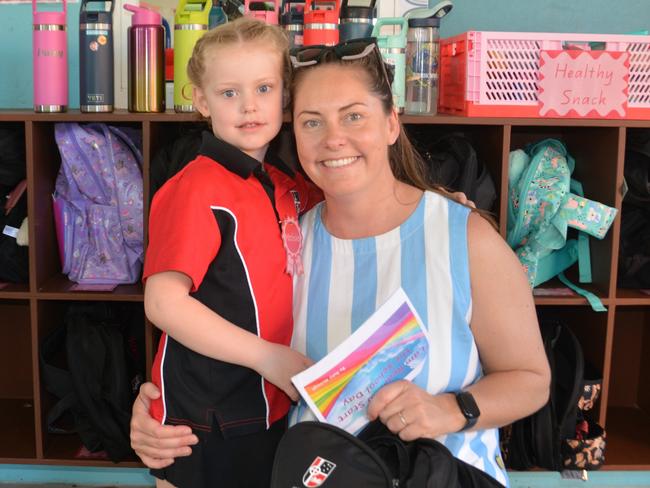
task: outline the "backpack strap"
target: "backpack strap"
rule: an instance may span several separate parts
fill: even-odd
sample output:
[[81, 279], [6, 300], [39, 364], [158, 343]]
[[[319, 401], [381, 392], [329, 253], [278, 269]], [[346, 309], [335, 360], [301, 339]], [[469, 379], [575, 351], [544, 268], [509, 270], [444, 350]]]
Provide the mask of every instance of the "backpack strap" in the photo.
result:
[[601, 300], [594, 294], [576, 285], [569, 280], [564, 274], [563, 272], [558, 275], [559, 280], [566, 286], [585, 298], [589, 303], [592, 309], [597, 312], [606, 312], [607, 308], [603, 304]]

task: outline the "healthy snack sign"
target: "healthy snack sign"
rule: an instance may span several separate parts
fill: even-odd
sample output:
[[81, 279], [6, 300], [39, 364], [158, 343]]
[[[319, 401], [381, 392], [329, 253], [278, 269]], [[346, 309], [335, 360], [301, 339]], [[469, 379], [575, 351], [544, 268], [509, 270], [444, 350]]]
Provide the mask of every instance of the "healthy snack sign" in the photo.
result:
[[540, 116], [552, 117], [625, 118], [627, 107], [629, 70], [629, 56], [627, 52], [593, 51], [577, 50], [542, 50], [540, 54], [539, 91], [538, 95]]

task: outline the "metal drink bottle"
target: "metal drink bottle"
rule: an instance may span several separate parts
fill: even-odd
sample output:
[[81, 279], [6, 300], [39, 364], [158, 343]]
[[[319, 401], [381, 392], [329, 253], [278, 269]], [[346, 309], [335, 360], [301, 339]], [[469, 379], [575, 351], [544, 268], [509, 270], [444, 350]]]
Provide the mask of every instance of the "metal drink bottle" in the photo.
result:
[[210, 11], [212, 7], [212, 0], [180, 0], [175, 15], [174, 38], [174, 111], [179, 112], [190, 112], [194, 111], [192, 100], [192, 86], [187, 73], [187, 65], [190, 59], [195, 45], [199, 38], [203, 36], [208, 29]]
[[304, 34], [303, 30], [304, 18], [304, 1], [297, 2], [290, 0], [284, 0], [282, 6], [280, 18], [280, 23], [282, 27], [286, 32], [289, 38], [290, 49], [302, 47], [304, 43]]
[[164, 50], [164, 41], [165, 35], [161, 15], [153, 10], [128, 4], [124, 4], [124, 8], [133, 13], [132, 24], [128, 29], [128, 108], [130, 112], [163, 112], [165, 108]]
[[304, 18], [304, 45], [336, 45], [339, 41], [339, 24], [340, 4], [340, 0], [307, 0], [305, 5]]
[[[402, 17], [379, 18], [373, 29], [372, 36], [377, 38], [377, 42], [385, 62], [394, 68], [394, 77], [392, 85], [393, 98], [395, 106], [401, 114], [404, 110], [405, 104], [405, 61], [407, 41], [408, 21]], [[386, 26], [399, 27], [399, 31], [391, 34], [382, 34], [381, 29]]]
[[[265, 7], [268, 1], [260, 0], [245, 0], [244, 5], [244, 15], [261, 20], [268, 24], [277, 25], [279, 24], [279, 0], [273, 0], [273, 10], [266, 10]], [[252, 5], [262, 6], [262, 10], [255, 9], [251, 9]]]
[[367, 38], [371, 36], [373, 28], [373, 23], [376, 13], [375, 4], [375, 0], [372, 0], [368, 6], [353, 5], [355, 6], [348, 5], [348, 0], [343, 0], [340, 17], [339, 28], [341, 42], [353, 39]]
[[33, 76], [34, 90], [33, 104], [35, 112], [62, 112], [67, 109], [68, 101], [68, 73], [66, 19], [67, 9], [66, 0], [63, 0], [63, 11], [37, 12], [36, 0], [32, 0], [33, 22]]
[[[112, 112], [114, 103], [114, 57], [112, 25], [114, 4], [113, 0], [82, 0], [79, 17], [79, 62], [80, 84], [80, 112]], [[101, 4], [99, 10], [89, 7], [90, 3]], [[107, 4], [111, 6], [107, 10]]]

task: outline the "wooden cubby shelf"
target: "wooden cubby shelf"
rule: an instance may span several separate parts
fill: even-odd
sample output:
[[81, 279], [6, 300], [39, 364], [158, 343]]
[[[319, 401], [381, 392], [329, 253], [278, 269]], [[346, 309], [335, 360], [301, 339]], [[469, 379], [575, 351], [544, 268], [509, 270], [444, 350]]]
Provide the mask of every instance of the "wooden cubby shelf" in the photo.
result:
[[[18, 127], [24, 133], [28, 190], [30, 279], [28, 284], [0, 286], [0, 417], [8, 421], [0, 430], [0, 463], [50, 464], [88, 466], [112, 466], [111, 461], [75, 457], [81, 446], [78, 436], [49, 434], [45, 426], [46, 415], [56, 399], [46, 391], [41, 383], [38, 357], [39, 341], [61, 322], [67, 303], [75, 301], [143, 302], [141, 283], [119, 286], [111, 292], [71, 291], [73, 284], [61, 272], [52, 214], [51, 196], [61, 160], [53, 137], [56, 122], [100, 122], [137, 128], [142, 131], [145, 222], [148, 214], [150, 164], [157, 151], [187, 129], [204, 124], [196, 114], [134, 114], [119, 110], [110, 114], [85, 114], [75, 111], [59, 114], [36, 114], [32, 112], [0, 110], [0, 126]], [[569, 291], [556, 279], [544, 284], [534, 294], [540, 318], [561, 320], [570, 326], [582, 343], [586, 360], [603, 373], [603, 392], [591, 415], [606, 427], [608, 444], [605, 469], [650, 469], [650, 362], [644, 359], [650, 356], [650, 291], [619, 288], [617, 282], [620, 223], [618, 217], [603, 240], [590, 239], [593, 284], [580, 285], [598, 296], [607, 308], [606, 312], [594, 312], [584, 298]], [[574, 176], [582, 182], [587, 197], [621, 209], [625, 146], [628, 132], [650, 127], [650, 121], [637, 120], [468, 118], [442, 115], [430, 117], [404, 115], [401, 119], [410, 135], [425, 141], [449, 132], [462, 132], [472, 141], [479, 159], [486, 164], [495, 183], [498, 195], [493, 210], [502, 235], [506, 235], [508, 168], [509, 151], [549, 137], [563, 139], [576, 162]], [[143, 320], [147, 366], [149, 370], [159, 334], [151, 324]], [[136, 458], [119, 466], [140, 466]], [[575, 272], [571, 269], [566, 275], [577, 283]], [[290, 131], [288, 115], [285, 128]]]

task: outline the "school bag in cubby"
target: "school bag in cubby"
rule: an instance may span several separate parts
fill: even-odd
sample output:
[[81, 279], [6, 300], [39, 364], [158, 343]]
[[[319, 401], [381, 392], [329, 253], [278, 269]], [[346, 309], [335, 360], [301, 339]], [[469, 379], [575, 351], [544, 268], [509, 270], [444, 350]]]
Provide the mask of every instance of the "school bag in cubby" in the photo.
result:
[[602, 375], [584, 357], [582, 346], [570, 327], [555, 320], [540, 320], [540, 329], [543, 343], [551, 371], [550, 395], [546, 404], [536, 412], [501, 429], [501, 449], [507, 466], [512, 469], [527, 470], [536, 467], [551, 470], [598, 470], [605, 463], [606, 445], [606, 432], [592, 417], [591, 411], [601, 391]]
[[635, 131], [629, 131], [626, 146], [624, 174], [628, 189], [623, 200], [621, 216], [621, 231], [619, 255], [618, 284], [621, 288], [650, 288], [650, 129]]
[[138, 131], [98, 124], [56, 123], [55, 128], [55, 139], [61, 155], [61, 165], [56, 181], [53, 205], [57, 236], [63, 273], [72, 281], [84, 284], [119, 284], [134, 283], [140, 279], [143, 256], [143, 184], [141, 168], [142, 157], [136, 141], [140, 138]]
[[[617, 213], [616, 209], [584, 197], [581, 183], [570, 177], [575, 167], [575, 161], [569, 154], [564, 144], [557, 139], [547, 139], [529, 146], [524, 150], [519, 149], [511, 152], [509, 158], [509, 180], [507, 242], [515, 251], [527, 274], [531, 287], [537, 286], [556, 276], [567, 286], [587, 299], [595, 311], [607, 310], [595, 295], [570, 282], [563, 273], [566, 269], [578, 262], [580, 283], [592, 282], [589, 243], [589, 236], [601, 239], [606, 235]], [[569, 227], [577, 230], [577, 238], [568, 238]]]

